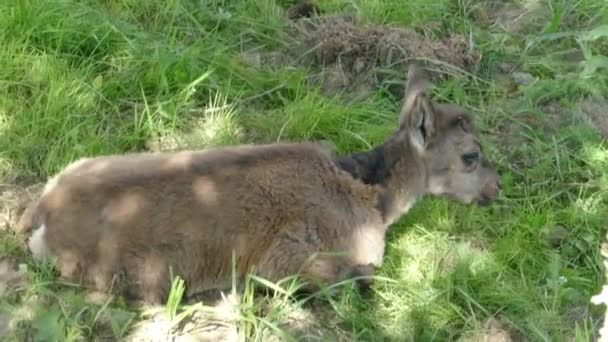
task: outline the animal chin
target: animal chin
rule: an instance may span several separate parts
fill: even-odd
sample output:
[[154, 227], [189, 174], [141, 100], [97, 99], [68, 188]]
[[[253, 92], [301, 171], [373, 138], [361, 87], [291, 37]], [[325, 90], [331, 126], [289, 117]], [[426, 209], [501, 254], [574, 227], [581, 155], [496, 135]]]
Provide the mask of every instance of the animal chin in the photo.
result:
[[489, 206], [493, 201], [493, 199], [487, 196], [483, 195], [481, 195], [477, 200], [477, 204], [480, 206]]
[[455, 194], [449, 193], [443, 193], [442, 196], [444, 196], [449, 199], [460, 203], [463, 204], [471, 204], [475, 199], [474, 197], [470, 196], [459, 196]]

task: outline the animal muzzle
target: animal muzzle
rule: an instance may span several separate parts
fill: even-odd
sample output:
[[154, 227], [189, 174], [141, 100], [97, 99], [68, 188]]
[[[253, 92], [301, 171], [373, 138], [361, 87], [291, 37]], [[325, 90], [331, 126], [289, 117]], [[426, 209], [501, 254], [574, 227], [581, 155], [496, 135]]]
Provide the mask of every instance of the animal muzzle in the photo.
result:
[[502, 188], [502, 183], [499, 176], [498, 176], [485, 184], [480, 193], [477, 200], [478, 205], [483, 206], [491, 205], [498, 196]]

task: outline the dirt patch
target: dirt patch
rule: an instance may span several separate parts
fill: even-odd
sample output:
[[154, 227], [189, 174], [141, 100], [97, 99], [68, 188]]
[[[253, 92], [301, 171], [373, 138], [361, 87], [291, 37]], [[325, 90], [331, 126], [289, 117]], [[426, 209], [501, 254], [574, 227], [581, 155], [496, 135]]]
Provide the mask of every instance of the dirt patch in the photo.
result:
[[450, 75], [457, 74], [462, 71], [474, 71], [480, 56], [471, 47], [468, 41], [462, 36], [454, 35], [441, 39], [430, 39], [410, 29], [387, 26], [361, 24], [355, 17], [341, 16], [329, 17], [303, 18], [294, 22], [295, 35], [301, 43], [298, 47], [300, 62], [313, 67], [326, 67], [332, 71], [321, 76], [324, 92], [330, 96], [345, 90], [353, 90], [353, 88], [370, 89], [378, 85], [387, 85], [389, 89], [398, 93], [402, 91], [398, 85], [402, 84], [409, 64], [413, 61], [418, 61], [430, 68], [432, 78], [443, 79]]
[[524, 34], [530, 30], [539, 28], [546, 23], [550, 14], [540, 0], [524, 0], [519, 4], [512, 1], [492, 0], [488, 1], [475, 1], [470, 12], [473, 18], [479, 24], [492, 31], [499, 32], [503, 32], [514, 35]]
[[289, 20], [296, 20], [302, 18], [307, 18], [315, 16], [322, 12], [317, 4], [310, 2], [306, 1], [302, 1], [296, 4], [295, 4], [288, 9], [286, 14]]
[[[3, 301], [12, 296], [8, 294], [13, 290], [24, 283], [24, 276], [18, 269], [16, 262], [7, 258], [0, 259], [0, 300]], [[12, 316], [7, 312], [0, 311], [0, 336], [10, 336], [14, 330], [15, 326], [12, 322]]]
[[482, 329], [466, 333], [459, 341], [464, 342], [510, 342], [515, 340], [510, 332], [502, 322], [494, 318], [490, 318], [483, 323]]
[[238, 341], [243, 339], [239, 337], [235, 322], [216, 317], [215, 313], [206, 313], [203, 311], [196, 311], [187, 318], [185, 322], [177, 323], [171, 322], [167, 317], [164, 312], [160, 312], [146, 319], [135, 324], [131, 333], [126, 337], [126, 341], [175, 340], [214, 341]]
[[[512, 120], [507, 121], [500, 125], [497, 131], [500, 135], [500, 139], [505, 139], [503, 142], [515, 145], [525, 142], [525, 136], [521, 133], [527, 133], [529, 128], [542, 133], [548, 137], [557, 133], [560, 129], [569, 125], [573, 122], [573, 117], [570, 109], [556, 102], [549, 102], [542, 105], [540, 109], [542, 113], [531, 111], [522, 111]], [[522, 105], [516, 100], [501, 104], [502, 108], [516, 108]]]
[[22, 274], [18, 270], [16, 264], [7, 259], [2, 259], [4, 260], [0, 260], [0, 298], [4, 297], [7, 290], [11, 287], [13, 287], [18, 284], [22, 281]]
[[539, 106], [537, 110], [523, 110], [527, 105], [522, 102], [520, 98], [513, 98], [499, 103], [495, 103], [490, 111], [509, 113], [490, 126], [484, 129], [486, 139], [495, 146], [511, 146], [507, 159], [510, 170], [520, 175], [524, 175], [525, 169], [536, 163], [536, 157], [531, 151], [529, 145], [531, 136], [542, 136], [544, 140], [552, 142], [553, 136], [558, 135], [560, 131], [566, 127], [579, 123], [583, 115], [573, 115], [573, 108], [563, 105], [556, 101], [551, 101]]
[[4, 230], [15, 227], [19, 217], [29, 203], [39, 195], [43, 188], [44, 184], [36, 184], [29, 186], [24, 186], [9, 184], [0, 184], [0, 230]]
[[351, 341], [355, 339], [355, 336], [343, 326], [343, 322], [338, 316], [329, 304], [321, 300], [313, 300], [303, 307], [294, 307], [292, 311], [287, 315], [281, 327], [293, 335], [299, 340], [314, 341]]
[[[573, 107], [564, 105], [556, 101], [551, 101], [540, 105], [540, 112], [520, 112], [513, 119], [503, 120], [497, 123], [495, 128], [490, 128], [486, 136], [497, 146], [516, 146], [511, 152], [510, 163], [513, 171], [519, 171], [535, 163], [535, 157], [528, 153], [527, 143], [530, 130], [534, 130], [534, 134], [540, 134], [550, 141], [554, 135], [558, 134], [561, 129], [574, 125], [587, 124], [594, 128], [604, 139], [608, 139], [608, 101], [585, 99]], [[522, 105], [517, 98], [502, 103], [496, 104], [497, 110], [509, 108], [521, 108]]]
[[587, 305], [577, 305], [569, 308], [566, 313], [565, 318], [565, 323], [567, 327], [574, 331], [577, 326], [581, 327], [585, 325], [585, 322], [590, 318], [591, 314]]
[[593, 127], [595, 127], [604, 139], [608, 139], [608, 101], [594, 101], [590, 99], [584, 99], [580, 104], [581, 113]]
[[[157, 312], [150, 313], [146, 319], [135, 324], [126, 340], [133, 341], [164, 340], [168, 339], [206, 341], [238, 341], [245, 340], [243, 329], [243, 314], [239, 306], [239, 297], [230, 295], [223, 300], [212, 306], [193, 305], [192, 313], [186, 318], [180, 321], [168, 319], [163, 308], [155, 309]], [[260, 305], [255, 317], [263, 317], [272, 322], [285, 333], [299, 340], [323, 340], [348, 341], [352, 340], [353, 336], [339, 327], [339, 323], [333, 314], [329, 317], [330, 310], [321, 303], [314, 302], [302, 307], [288, 303], [281, 303], [279, 309], [271, 304], [265, 305]], [[266, 341], [280, 341], [284, 340], [280, 333], [270, 327], [266, 327], [263, 322], [258, 322], [256, 331], [258, 339]]]
[[[258, 66], [266, 65], [272, 67], [289, 65], [306, 66], [311, 70], [310, 80], [313, 85], [319, 85], [325, 95], [331, 96], [344, 92], [363, 98], [369, 95], [377, 87], [383, 87], [396, 96], [401, 96], [408, 67], [414, 60], [428, 67], [432, 79], [445, 79], [449, 76], [461, 75], [476, 71], [480, 56], [466, 37], [455, 34], [442, 38], [429, 37], [407, 28], [384, 25], [365, 24], [353, 16], [335, 16], [313, 15], [316, 11], [311, 10], [301, 15], [288, 15], [293, 19], [288, 21], [287, 30], [292, 42], [279, 53], [275, 52], [263, 53], [258, 51], [244, 53], [242, 57], [243, 61]], [[299, 13], [299, 7], [309, 8], [300, 3], [295, 7], [288, 9], [287, 13]]]
[[[141, 309], [142, 313], [136, 317], [135, 313], [110, 306], [108, 314], [101, 317], [99, 324], [108, 332], [108, 336], [112, 336], [112, 332], [116, 335], [117, 329], [120, 336], [124, 336], [123, 340], [130, 341], [237, 341], [239, 336], [236, 327], [237, 321], [238, 299], [228, 296], [226, 301], [220, 302], [215, 305], [208, 305], [204, 306], [200, 303], [180, 307], [173, 319], [169, 317], [164, 306], [149, 307], [144, 305]], [[100, 293], [88, 293], [87, 302], [93, 301], [100, 305], [108, 300], [108, 296]], [[133, 324], [129, 324], [133, 319], [137, 320]], [[117, 327], [116, 321], [120, 323]]]
[[10, 316], [6, 314], [0, 313], [0, 336], [9, 336], [10, 332]]

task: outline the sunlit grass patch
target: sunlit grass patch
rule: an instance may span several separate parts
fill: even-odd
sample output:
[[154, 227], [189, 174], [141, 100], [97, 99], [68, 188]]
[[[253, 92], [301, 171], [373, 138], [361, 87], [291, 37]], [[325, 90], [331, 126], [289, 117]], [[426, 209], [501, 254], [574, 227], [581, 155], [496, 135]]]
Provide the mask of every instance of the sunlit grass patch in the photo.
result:
[[211, 97], [203, 108], [192, 108], [185, 123], [178, 119], [172, 124], [168, 125], [165, 129], [150, 129], [152, 138], [146, 143], [148, 148], [154, 151], [162, 151], [182, 149], [191, 149], [215, 147], [225, 145], [233, 145], [245, 142], [245, 136], [241, 124], [238, 120], [237, 110], [233, 104], [228, 103], [226, 98], [220, 94], [216, 94], [215, 96]]

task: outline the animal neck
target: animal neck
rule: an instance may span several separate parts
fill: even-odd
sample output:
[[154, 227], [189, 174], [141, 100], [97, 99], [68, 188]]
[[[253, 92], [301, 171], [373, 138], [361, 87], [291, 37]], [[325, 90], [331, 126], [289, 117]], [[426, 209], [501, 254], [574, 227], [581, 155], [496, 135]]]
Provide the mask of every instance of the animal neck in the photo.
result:
[[386, 164], [385, 149], [384, 144], [376, 147], [368, 151], [358, 152], [339, 157], [337, 161], [339, 166], [345, 171], [349, 173], [354, 178], [361, 181], [366, 184], [371, 185], [382, 185], [385, 183], [389, 169]]
[[428, 178], [425, 163], [419, 154], [402, 134], [397, 133], [380, 145], [368, 151], [359, 152], [339, 157], [337, 161], [338, 165], [356, 179], [366, 184], [379, 186], [383, 190], [378, 202], [378, 208], [387, 224], [392, 224], [410, 209], [417, 199], [426, 193]]

